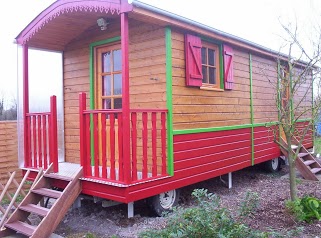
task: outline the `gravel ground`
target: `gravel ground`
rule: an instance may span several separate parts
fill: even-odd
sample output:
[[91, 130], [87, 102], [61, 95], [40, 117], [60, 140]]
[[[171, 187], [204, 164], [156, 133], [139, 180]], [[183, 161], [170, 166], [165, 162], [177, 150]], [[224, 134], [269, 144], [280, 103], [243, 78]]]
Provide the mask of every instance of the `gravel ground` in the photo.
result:
[[[302, 226], [304, 230], [299, 237], [321, 237], [321, 222], [317, 222], [312, 224], [302, 223], [298, 223], [292, 219], [290, 215], [285, 211], [285, 201], [289, 199], [289, 182], [287, 176], [288, 168], [284, 167], [281, 171], [275, 174], [268, 174], [256, 167], [252, 167], [233, 173], [233, 189], [226, 188], [219, 178], [212, 179], [184, 188], [181, 192], [181, 198], [180, 205], [185, 206], [190, 206], [194, 203], [190, 195], [194, 188], [206, 188], [211, 192], [220, 196], [223, 206], [228, 208], [232, 213], [236, 211], [239, 206], [242, 199], [249, 190], [258, 193], [259, 197], [259, 206], [256, 212], [243, 221], [252, 228], [266, 231], [270, 229], [284, 233]], [[148, 205], [143, 201], [135, 202], [135, 218], [127, 219], [127, 205], [120, 205], [107, 208], [103, 208], [100, 203], [94, 203], [91, 201], [83, 201], [81, 208], [70, 210], [59, 226], [55, 233], [68, 238], [86, 237], [86, 234], [90, 233], [102, 238], [109, 237], [123, 237], [134, 238], [142, 231], [148, 229], [159, 229], [166, 224], [166, 218], [160, 217], [155, 217], [149, 210]], [[310, 194], [321, 199], [321, 183], [303, 180], [299, 180], [298, 190], [299, 196], [306, 194]]]

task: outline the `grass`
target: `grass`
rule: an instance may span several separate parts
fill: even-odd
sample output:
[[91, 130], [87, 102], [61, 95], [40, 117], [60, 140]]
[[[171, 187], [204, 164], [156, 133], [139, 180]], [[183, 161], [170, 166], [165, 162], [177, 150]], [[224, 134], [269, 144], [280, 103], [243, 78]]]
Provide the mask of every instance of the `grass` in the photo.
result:
[[315, 147], [315, 154], [321, 154], [321, 137], [317, 137], [316, 136], [314, 145]]

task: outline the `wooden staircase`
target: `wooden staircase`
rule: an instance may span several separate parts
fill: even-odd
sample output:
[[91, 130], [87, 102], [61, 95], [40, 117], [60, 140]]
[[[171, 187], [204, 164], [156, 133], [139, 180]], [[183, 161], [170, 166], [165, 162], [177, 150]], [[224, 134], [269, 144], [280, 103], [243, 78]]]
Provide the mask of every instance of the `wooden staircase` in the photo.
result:
[[[295, 161], [296, 167], [297, 169], [304, 178], [310, 180], [317, 181], [321, 181], [321, 166], [319, 163], [309, 151], [302, 145]], [[295, 138], [294, 137], [292, 143], [291, 147], [293, 152], [296, 153], [298, 148], [299, 141]], [[282, 152], [286, 157], [288, 154], [286, 150], [285, 152], [282, 148]], [[285, 146], [287, 144], [286, 143], [282, 138], [282, 142]], [[317, 175], [320, 175], [318, 179]]]
[[[54, 231], [69, 209], [81, 192], [81, 183], [79, 179], [82, 175], [82, 168], [79, 169], [73, 178], [61, 176], [52, 173], [52, 166], [47, 170], [22, 201], [18, 207], [4, 224], [4, 225], [0, 232], [0, 237], [10, 236], [19, 233], [31, 238], [40, 238], [49, 237]], [[42, 218], [42, 219], [38, 226], [28, 225], [27, 220], [30, 214], [35, 214]], [[50, 209], [38, 205], [39, 203], [45, 196], [56, 200]], [[52, 183], [55, 179], [68, 184], [63, 191], [58, 191], [53, 189]]]

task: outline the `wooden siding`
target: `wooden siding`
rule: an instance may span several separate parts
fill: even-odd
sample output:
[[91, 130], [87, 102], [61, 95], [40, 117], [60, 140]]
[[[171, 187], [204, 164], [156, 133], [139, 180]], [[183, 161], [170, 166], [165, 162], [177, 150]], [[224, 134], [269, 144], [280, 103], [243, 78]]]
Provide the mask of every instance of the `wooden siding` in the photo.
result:
[[274, 134], [279, 132], [276, 131], [274, 127], [269, 127], [261, 126], [263, 127], [258, 127], [254, 128], [254, 163], [256, 164], [279, 157], [281, 154], [281, 152], [278, 145], [274, 142]]
[[261, 56], [253, 55], [252, 58], [252, 69], [253, 91], [253, 99], [254, 119], [254, 123], [260, 123], [278, 121], [278, 112], [276, 106], [277, 84], [277, 64], [276, 59], [272, 59], [262, 58]]
[[184, 41], [184, 34], [173, 30], [172, 35], [173, 65], [173, 126], [175, 130], [200, 128], [217, 127], [234, 125], [249, 124], [250, 122], [250, 91], [249, 68], [249, 55], [236, 49], [234, 51], [234, 69], [235, 85], [233, 91], [211, 91], [203, 90], [197, 87], [185, 87], [185, 64]]
[[[130, 107], [135, 109], [140, 108], [153, 108], [166, 109], [166, 73], [165, 28], [141, 22], [131, 19], [129, 27], [129, 62], [130, 72]], [[89, 47], [91, 43], [115, 37], [120, 35], [120, 19], [111, 21], [107, 31], [102, 31], [95, 25], [80, 35], [65, 47], [64, 56], [64, 102], [65, 124], [65, 158], [67, 162], [79, 163], [79, 106], [78, 97], [80, 92], [87, 92], [87, 108], [89, 108], [89, 85], [90, 81], [89, 64], [90, 52]]]
[[[18, 152], [17, 129], [17, 121], [2, 121], [0, 124], [0, 182], [5, 185], [9, 177], [7, 172], [11, 172], [16, 171], [16, 179], [19, 183], [21, 180], [21, 172], [18, 167]], [[12, 186], [9, 192], [14, 192], [16, 188]]]

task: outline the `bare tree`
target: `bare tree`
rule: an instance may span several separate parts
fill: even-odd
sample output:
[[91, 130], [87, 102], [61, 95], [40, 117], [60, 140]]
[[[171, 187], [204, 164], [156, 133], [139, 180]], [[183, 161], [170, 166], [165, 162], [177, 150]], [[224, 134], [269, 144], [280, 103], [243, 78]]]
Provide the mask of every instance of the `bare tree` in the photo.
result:
[[[290, 190], [291, 200], [297, 199], [297, 188], [295, 170], [296, 159], [303, 144], [304, 140], [313, 130], [315, 120], [321, 107], [320, 94], [315, 95], [314, 88], [320, 88], [320, 71], [319, 66], [321, 54], [321, 33], [317, 40], [312, 46], [313, 48], [312, 53], [308, 53], [308, 51], [299, 40], [297, 26], [293, 29], [287, 26], [283, 25], [282, 26], [288, 36], [287, 42], [288, 50], [287, 56], [281, 54], [278, 58], [278, 80], [272, 83], [276, 93], [275, 98], [279, 121], [276, 126], [270, 127], [274, 134], [274, 140], [280, 147], [283, 153], [287, 155], [289, 163], [290, 185]], [[304, 121], [304, 127], [302, 124], [302, 119], [309, 119]], [[294, 150], [294, 142], [297, 148]]]

